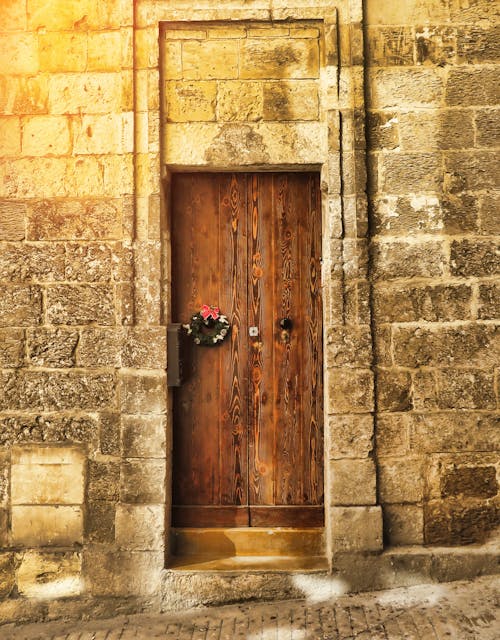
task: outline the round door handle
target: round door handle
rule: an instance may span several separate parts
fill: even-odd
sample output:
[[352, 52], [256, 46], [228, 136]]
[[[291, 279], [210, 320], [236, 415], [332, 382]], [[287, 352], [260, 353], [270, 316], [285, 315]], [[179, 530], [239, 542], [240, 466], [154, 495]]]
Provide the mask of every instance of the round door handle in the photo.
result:
[[293, 324], [291, 319], [287, 317], [280, 319], [279, 324], [280, 328], [286, 331], [290, 331], [292, 328]]

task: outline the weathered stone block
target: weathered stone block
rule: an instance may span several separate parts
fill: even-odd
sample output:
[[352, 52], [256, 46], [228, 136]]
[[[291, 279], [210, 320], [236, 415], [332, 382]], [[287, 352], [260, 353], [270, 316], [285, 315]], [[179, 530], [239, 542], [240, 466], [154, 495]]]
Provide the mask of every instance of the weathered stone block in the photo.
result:
[[442, 220], [443, 231], [449, 234], [459, 234], [469, 232], [476, 232], [478, 229], [478, 212], [479, 206], [478, 199], [475, 194], [457, 193], [450, 193], [442, 196], [440, 203], [442, 210], [441, 214]]
[[132, 505], [118, 505], [116, 513], [116, 542], [119, 548], [127, 550], [163, 550], [165, 541], [165, 510], [163, 505]]
[[411, 449], [419, 453], [445, 452], [492, 451], [498, 450], [500, 443], [500, 416], [493, 414], [487, 414], [461, 410], [456, 408], [454, 412], [413, 414], [410, 429], [410, 441]]
[[374, 292], [374, 304], [375, 316], [378, 322], [412, 322], [423, 320], [433, 322], [471, 319], [471, 306], [472, 290], [469, 285], [435, 285], [421, 286], [389, 285], [385, 283], [381, 285], [377, 285]]
[[421, 502], [424, 496], [424, 470], [423, 459], [419, 457], [418, 458], [405, 456], [404, 458], [380, 460], [378, 465], [379, 495], [382, 503], [416, 503]]
[[113, 543], [115, 539], [115, 516], [116, 504], [113, 502], [101, 500], [86, 502], [85, 529], [85, 538], [87, 542], [106, 543]]
[[405, 413], [399, 414], [381, 414], [377, 415], [375, 426], [376, 447], [378, 456], [390, 456], [405, 455], [409, 449], [409, 438], [412, 415]]
[[8, 507], [10, 500], [10, 456], [8, 452], [0, 452], [0, 506], [4, 507]]
[[123, 456], [130, 458], [152, 458], [157, 457], [164, 458], [166, 454], [166, 419], [162, 416], [142, 416], [138, 417], [128, 416], [123, 416], [122, 441]]
[[82, 504], [84, 495], [84, 455], [80, 449], [55, 447], [32, 447], [14, 448], [12, 452], [11, 475], [11, 501], [13, 505], [63, 504], [70, 505]]
[[331, 491], [330, 496], [331, 504], [336, 505], [371, 505], [376, 503], [376, 479], [375, 464], [373, 460], [369, 458], [362, 459], [353, 459], [331, 460], [329, 464], [331, 479]]
[[13, 201], [0, 201], [0, 239], [4, 241], [14, 241], [23, 240], [25, 236], [26, 210], [26, 204]]
[[208, 81], [201, 80], [189, 82], [185, 81], [166, 82], [166, 99], [167, 105], [166, 114], [168, 122], [181, 122], [214, 121], [216, 104], [217, 84], [215, 81]]
[[159, 369], [166, 369], [167, 364], [166, 359], [166, 331], [165, 327], [149, 327], [151, 328], [131, 329], [127, 330], [123, 346], [122, 359], [122, 366], [127, 367]]
[[14, 553], [6, 553], [4, 552], [0, 554], [0, 597], [7, 598], [11, 595], [14, 590], [16, 583], [16, 570], [18, 562], [16, 560]]
[[122, 463], [121, 475], [120, 500], [125, 503], [144, 504], [150, 503], [155, 504], [162, 504], [165, 499], [165, 477], [166, 469], [164, 460], [144, 459], [139, 460], [127, 460]]
[[286, 40], [278, 38], [249, 38], [241, 41], [240, 48], [240, 77], [244, 79], [269, 79], [292, 78], [317, 78], [319, 74], [319, 51], [318, 42], [310, 39], [302, 39]]
[[476, 146], [493, 147], [500, 146], [500, 110], [496, 109], [487, 110], [485, 109], [476, 112], [475, 120], [476, 130]]
[[317, 120], [319, 106], [318, 85], [314, 82], [310, 82], [299, 80], [296, 81], [280, 82], [267, 82], [263, 84], [263, 120], [291, 121], [296, 120]]
[[332, 413], [363, 413], [373, 411], [373, 374], [371, 371], [359, 370], [342, 370], [336, 369], [329, 372], [330, 386], [328, 397], [328, 411]]
[[443, 80], [439, 70], [415, 69], [380, 69], [371, 73], [368, 81], [369, 93], [368, 106], [372, 109], [400, 108], [403, 104], [413, 107], [439, 106], [443, 93]]
[[9, 73], [16, 74], [36, 74], [39, 70], [39, 62], [38, 41], [37, 34], [31, 33], [17, 33], [13, 34], [3, 33], [0, 39], [0, 68], [4, 69], [8, 69]]
[[0, 79], [0, 109], [3, 114], [17, 114], [24, 115], [40, 113], [47, 113], [48, 89], [48, 80], [46, 76], [7, 76], [3, 75]]
[[497, 193], [494, 192], [483, 195], [480, 202], [480, 225], [482, 233], [494, 235], [500, 234], [500, 197]]
[[233, 81], [222, 81], [217, 83], [217, 120], [222, 122], [233, 121], [257, 121], [261, 119], [263, 115], [263, 85], [261, 82], [243, 81]]
[[50, 200], [35, 200], [28, 205], [28, 239], [33, 240], [53, 240], [57, 239], [80, 240], [88, 239], [95, 240], [110, 238], [115, 239], [121, 237], [121, 199], [102, 199], [79, 200], [67, 199], [62, 201]]
[[429, 329], [421, 327], [393, 327], [394, 360], [396, 364], [407, 367], [465, 365], [484, 367], [493, 366], [498, 360], [500, 353], [500, 345], [498, 337], [498, 328], [494, 326], [469, 323], [458, 327], [435, 327]]
[[52, 33], [45, 33], [41, 32], [39, 36], [39, 49], [40, 71], [47, 72], [84, 71], [87, 64], [87, 34], [75, 32], [59, 32], [56, 39]]
[[56, 324], [84, 325], [93, 322], [102, 325], [110, 325], [115, 324], [114, 295], [113, 287], [106, 285], [58, 285], [47, 288], [47, 317], [49, 322]]
[[0, 446], [8, 447], [14, 444], [42, 442], [57, 442], [84, 443], [91, 448], [97, 447], [97, 422], [94, 417], [82, 415], [70, 416], [53, 414], [37, 415], [7, 415], [0, 419]]
[[479, 285], [479, 300], [478, 317], [482, 319], [496, 319], [500, 318], [500, 284], [492, 283], [487, 283]]
[[328, 455], [329, 459], [354, 458], [364, 458], [368, 457], [373, 449], [373, 442], [374, 432], [373, 417], [370, 415], [358, 415], [348, 416], [346, 415], [330, 418], [328, 422], [328, 440], [329, 444]]
[[166, 41], [163, 45], [163, 57], [165, 73], [165, 77], [169, 80], [180, 79], [182, 78], [182, 46], [181, 42]]
[[73, 506], [66, 506], [32, 505], [28, 506], [14, 505], [11, 510], [12, 541], [14, 545], [32, 546], [69, 546], [82, 543], [83, 527], [83, 513], [81, 507]]
[[396, 369], [382, 369], [378, 368], [376, 372], [376, 397], [377, 409], [380, 411], [398, 412], [411, 410], [412, 406], [411, 393], [412, 380], [410, 375], [407, 371], [403, 371]]
[[[119, 71], [122, 64], [122, 38], [123, 34], [118, 31], [105, 31], [101, 32], [88, 32], [88, 48], [87, 67], [89, 71]], [[128, 48], [125, 42], [124, 49]]]
[[6, 282], [55, 281], [64, 280], [64, 246], [56, 243], [52, 244], [43, 243], [29, 244], [15, 242], [17, 243], [2, 243], [0, 250], [0, 279]]
[[453, 183], [450, 190], [454, 191], [459, 190], [475, 190], [493, 188], [498, 188], [500, 185], [500, 179], [498, 175], [496, 157], [496, 153], [492, 151], [483, 151], [467, 152], [450, 152], [445, 159], [445, 168], [447, 173], [451, 178]]
[[104, 366], [113, 367], [117, 367], [121, 366], [121, 352], [123, 340], [123, 331], [119, 329], [86, 328], [81, 330], [77, 359], [78, 365], [84, 367], [99, 367]]
[[481, 241], [465, 239], [463, 240], [456, 240], [451, 243], [450, 265], [452, 275], [465, 277], [476, 276], [487, 276], [494, 275], [500, 272], [500, 261], [498, 258], [498, 245], [493, 241]]
[[373, 150], [382, 149], [394, 149], [399, 146], [399, 116], [394, 112], [383, 112], [371, 111], [367, 113], [368, 119], [367, 135], [369, 148]]
[[421, 150], [444, 149], [466, 149], [474, 146], [474, 133], [472, 112], [468, 110], [442, 110], [438, 113], [425, 114], [417, 112], [399, 114], [401, 146], [403, 150], [416, 152]]
[[495, 63], [500, 58], [499, 29], [498, 25], [493, 25], [490, 27], [484, 28], [473, 26], [462, 27], [457, 29], [457, 54], [459, 62], [476, 63], [490, 62]]
[[377, 324], [374, 329], [373, 341], [374, 357], [374, 363], [378, 366], [384, 366], [389, 367], [393, 365], [392, 352], [392, 344], [391, 325], [385, 325]]
[[72, 367], [75, 363], [75, 352], [79, 339], [78, 331], [74, 330], [60, 328], [52, 329], [39, 328], [27, 331], [27, 339], [28, 359], [32, 365], [36, 366], [59, 367]]
[[21, 151], [21, 127], [19, 118], [15, 117], [0, 117], [0, 148], [2, 157], [13, 156], [19, 155]]
[[62, 155], [68, 154], [71, 149], [69, 122], [67, 118], [63, 116], [40, 116], [42, 115], [23, 119], [22, 151], [24, 155], [31, 156], [44, 156], [49, 154]]
[[112, 265], [111, 250], [108, 245], [100, 243], [79, 244], [73, 243], [66, 244], [65, 267], [65, 279], [71, 282], [109, 282], [112, 276]]
[[383, 545], [382, 536], [382, 513], [380, 507], [372, 506], [361, 506], [357, 507], [333, 507], [330, 511], [333, 548], [338, 552], [347, 551], [380, 551]]
[[29, 551], [23, 553], [17, 576], [17, 584], [20, 595], [27, 598], [48, 599], [78, 596], [83, 590], [81, 578], [81, 557], [80, 553], [62, 552], [51, 553], [47, 552]]
[[121, 422], [119, 413], [111, 412], [104, 412], [100, 414], [99, 427], [100, 450], [102, 454], [118, 456], [120, 455], [120, 432]]
[[443, 247], [441, 242], [434, 242], [426, 241], [416, 244], [400, 241], [380, 242], [374, 246], [374, 274], [377, 279], [384, 279], [405, 278], [439, 276], [443, 274], [446, 258]]
[[446, 93], [445, 97], [446, 103], [450, 106], [455, 106], [462, 105], [466, 107], [478, 105], [494, 105], [498, 104], [500, 97], [500, 89], [496, 80], [496, 70], [492, 68], [477, 66], [479, 67], [461, 67], [450, 70], [446, 87]]
[[372, 347], [370, 325], [362, 326], [348, 325], [350, 326], [334, 327], [328, 330], [327, 337], [327, 345], [326, 358], [327, 366], [340, 367], [340, 366], [351, 367], [370, 367], [372, 360]]
[[442, 27], [418, 27], [415, 34], [416, 54], [416, 60], [418, 64], [437, 66], [443, 66], [454, 62], [456, 51], [456, 37], [454, 28]]
[[413, 408], [418, 411], [431, 410], [437, 409], [439, 405], [439, 391], [437, 381], [437, 375], [435, 370], [418, 369], [413, 375]]
[[426, 191], [437, 191], [441, 180], [441, 158], [434, 154], [421, 154], [386, 154], [383, 158], [383, 188], [386, 192], [398, 194], [399, 193], [408, 193]]
[[193, 80], [230, 79], [238, 77], [238, 42], [234, 40], [208, 41], [200, 41], [190, 40], [183, 43], [182, 52], [182, 58], [183, 78]]
[[369, 66], [391, 66], [414, 65], [414, 39], [412, 29], [408, 27], [368, 27], [366, 36], [367, 46], [367, 54], [366, 61]]
[[98, 113], [110, 113], [119, 112], [121, 108], [121, 73], [96, 73], [54, 73], [49, 76], [48, 103], [50, 114], [61, 114]]
[[88, 464], [88, 497], [90, 501], [99, 501], [103, 500], [112, 501], [117, 501], [119, 494], [120, 470], [120, 464], [117, 462], [103, 462], [90, 460]]
[[455, 497], [468, 497], [481, 498], [485, 499], [495, 497], [498, 493], [499, 486], [496, 477], [497, 472], [495, 466], [480, 466], [476, 467], [460, 466], [447, 470], [441, 478], [441, 496], [444, 498], [452, 496]]
[[0, 285], [0, 326], [31, 326], [40, 324], [42, 320], [42, 294], [40, 286], [8, 286]]
[[447, 369], [445, 370], [439, 370], [437, 377], [438, 383], [438, 388], [440, 392], [439, 399], [439, 407], [442, 409], [492, 409], [496, 407], [496, 401], [494, 389], [494, 378], [493, 374], [484, 371], [469, 369]]
[[137, 413], [163, 413], [166, 409], [166, 376], [162, 374], [123, 374], [121, 378], [122, 382], [121, 399], [122, 410], [126, 413], [132, 414]]
[[383, 505], [384, 534], [390, 545], [419, 545], [423, 544], [423, 507], [414, 505]]
[[498, 507], [492, 504], [476, 505], [467, 505], [434, 501], [427, 503], [424, 507], [424, 538], [426, 544], [461, 545], [480, 542], [484, 542], [492, 531], [498, 526]]
[[76, 118], [72, 118], [73, 150], [75, 154], [120, 154], [123, 150], [123, 140], [122, 138], [123, 130], [121, 113], [111, 113], [104, 115], [86, 115]]
[[27, 21], [26, 10], [24, 6], [20, 5], [16, 2], [7, 2], [0, 5], [0, 22], [4, 31], [9, 31], [26, 30], [27, 26]]
[[0, 328], [0, 368], [13, 368], [22, 366], [25, 355], [24, 351], [25, 347], [25, 338], [24, 331], [20, 329]]

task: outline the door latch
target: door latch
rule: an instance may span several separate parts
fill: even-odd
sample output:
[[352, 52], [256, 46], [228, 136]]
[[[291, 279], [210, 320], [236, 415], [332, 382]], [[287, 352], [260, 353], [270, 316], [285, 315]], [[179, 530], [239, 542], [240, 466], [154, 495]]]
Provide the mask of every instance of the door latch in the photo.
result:
[[259, 328], [256, 326], [253, 326], [249, 327], [249, 336], [252, 337], [258, 337], [259, 333]]

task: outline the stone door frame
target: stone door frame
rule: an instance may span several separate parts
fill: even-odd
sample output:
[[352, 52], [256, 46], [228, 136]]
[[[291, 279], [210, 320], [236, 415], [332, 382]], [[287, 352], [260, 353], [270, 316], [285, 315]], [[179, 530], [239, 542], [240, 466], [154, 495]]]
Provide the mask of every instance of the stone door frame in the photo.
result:
[[[247, 7], [231, 1], [224, 7], [213, 8], [202, 0], [194, 11], [183, 1], [163, 3], [156, 0], [139, 0], [134, 6], [134, 46], [133, 88], [134, 102], [135, 176], [133, 245], [135, 272], [133, 298], [135, 324], [139, 327], [166, 325], [169, 320], [170, 281], [168, 210], [169, 171], [185, 169], [251, 171], [257, 167], [247, 164], [225, 166], [212, 163], [197, 167], [170, 156], [162, 143], [159, 35], [162, 23], [220, 22], [249, 21], [316, 20], [322, 22], [324, 35], [321, 68], [321, 105], [318, 126], [324, 137], [324, 144], [318, 144], [320, 157], [294, 162], [270, 161], [269, 165], [258, 164], [258, 170], [321, 170], [323, 233], [323, 288], [325, 423], [325, 530], [327, 554], [330, 562], [336, 554], [346, 552], [373, 552], [382, 550], [382, 513], [377, 505], [375, 464], [372, 454], [374, 400], [368, 262], [368, 237], [366, 182], [366, 149], [364, 131], [364, 80], [361, 0], [350, 1], [297, 3], [315, 6], [285, 7], [286, 1], [258, 1]], [[171, 402], [165, 384], [167, 431], [166, 464], [166, 554], [168, 558], [171, 460]]]

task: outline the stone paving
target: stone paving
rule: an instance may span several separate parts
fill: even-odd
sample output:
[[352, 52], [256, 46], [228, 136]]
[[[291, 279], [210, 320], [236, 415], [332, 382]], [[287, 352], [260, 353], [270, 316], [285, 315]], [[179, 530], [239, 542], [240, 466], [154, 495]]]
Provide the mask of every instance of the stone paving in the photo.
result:
[[361, 594], [333, 596], [331, 591], [325, 599], [325, 589], [311, 590], [309, 597], [304, 600], [246, 604], [162, 614], [142, 614], [84, 623], [48, 623], [0, 627], [0, 639], [5, 640], [125, 640], [129, 639], [230, 640], [236, 639], [261, 640], [500, 640], [500, 577], [489, 576], [470, 581], [418, 586]]

